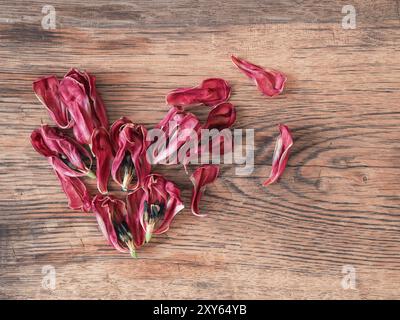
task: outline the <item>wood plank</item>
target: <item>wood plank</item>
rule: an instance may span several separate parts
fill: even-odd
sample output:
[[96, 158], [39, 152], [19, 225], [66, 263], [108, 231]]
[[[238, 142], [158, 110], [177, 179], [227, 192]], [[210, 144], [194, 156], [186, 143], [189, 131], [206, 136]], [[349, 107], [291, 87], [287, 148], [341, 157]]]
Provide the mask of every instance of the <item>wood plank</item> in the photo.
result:
[[[44, 31], [41, 26], [41, 9], [48, 1], [22, 1], [16, 4], [0, 4], [0, 130], [0, 298], [121, 298], [126, 299], [171, 298], [256, 298], [367, 299], [398, 298], [400, 275], [400, 197], [398, 193], [400, 177], [398, 133], [400, 116], [398, 109], [400, 76], [399, 41], [399, 9], [397, 1], [351, 1], [357, 10], [357, 29], [344, 31], [341, 26], [343, 1], [233, 1], [218, 6], [210, 1], [122, 1], [112, 6], [106, 1], [53, 1], [57, 16], [57, 29]], [[112, 121], [124, 115], [151, 128], [168, 110], [164, 104], [165, 93], [177, 87], [193, 85], [208, 77], [221, 76], [233, 85], [232, 102], [237, 106], [238, 118], [235, 128], [255, 128], [255, 170], [251, 176], [237, 177], [234, 165], [223, 165], [220, 180], [207, 189], [201, 209], [210, 215], [203, 219], [195, 218], [187, 208], [177, 217], [168, 233], [154, 238], [152, 243], [140, 250], [138, 261], [114, 251], [101, 236], [93, 216], [68, 210], [65, 198], [45, 159], [36, 154], [29, 143], [29, 133], [42, 122], [51, 122], [32, 92], [31, 83], [37, 77], [48, 74], [63, 75], [72, 65], [96, 74], [99, 89]], [[266, 99], [228, 60], [231, 53], [285, 72], [289, 78], [285, 93], [275, 99]], [[279, 184], [264, 188], [261, 184], [269, 172], [278, 123], [286, 123], [293, 131], [295, 143], [288, 167]], [[157, 171], [172, 179], [181, 187], [185, 203], [189, 204], [191, 184], [182, 169], [157, 167]], [[55, 266], [58, 284], [53, 292], [42, 288], [42, 268], [45, 264]], [[344, 265], [355, 266], [356, 290], [344, 290], [341, 285]]]

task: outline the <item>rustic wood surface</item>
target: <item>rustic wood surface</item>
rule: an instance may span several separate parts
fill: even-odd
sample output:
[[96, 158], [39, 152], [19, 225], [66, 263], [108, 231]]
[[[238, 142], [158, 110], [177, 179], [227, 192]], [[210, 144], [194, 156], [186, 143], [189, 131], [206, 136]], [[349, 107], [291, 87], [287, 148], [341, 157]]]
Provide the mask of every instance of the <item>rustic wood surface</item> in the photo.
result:
[[[238, 0], [225, 2], [205, 1], [140, 0], [111, 3], [107, 1], [0, 1], [0, 259], [0, 298], [60, 299], [64, 298], [141, 299], [147, 298], [276, 299], [365, 299], [398, 298], [400, 291], [400, 135], [400, 58], [399, 49], [400, 27], [399, 2], [387, 0], [317, 1], [284, 1]], [[155, 237], [151, 244], [140, 250], [138, 261], [114, 251], [101, 236], [93, 216], [68, 210], [66, 199], [46, 160], [33, 151], [29, 141], [30, 132], [42, 122], [51, 122], [30, 88], [32, 81], [42, 75], [54, 74], [61, 76], [72, 66], [88, 70], [97, 76], [99, 90], [106, 103], [111, 121], [125, 115], [150, 127], [159, 121], [167, 110], [163, 100], [166, 92], [177, 87], [197, 84], [204, 78], [217, 76], [227, 79], [233, 86], [232, 101], [238, 109], [237, 128], [255, 128], [255, 172], [250, 176], [238, 177], [232, 164], [223, 166], [220, 179], [208, 189], [201, 208], [210, 214], [206, 219], [195, 218], [186, 208], [175, 220], [168, 234]], [[261, 65], [276, 68], [287, 73], [289, 78], [284, 94], [275, 99], [266, 98], [229, 62], [231, 52]], [[287, 169], [279, 184], [265, 188], [261, 184], [269, 172], [278, 123], [286, 123], [293, 131], [295, 143]], [[182, 187], [184, 202], [189, 202], [191, 185], [181, 168], [157, 168]], [[357, 9], [357, 28], [345, 31], [341, 25], [344, 4], [351, 4]], [[49, 4], [56, 8], [56, 30], [42, 29], [42, 7]], [[47, 265], [54, 266], [57, 278], [55, 291], [42, 287], [42, 268]], [[349, 265], [356, 270], [356, 288], [347, 290], [342, 287], [342, 268]]]

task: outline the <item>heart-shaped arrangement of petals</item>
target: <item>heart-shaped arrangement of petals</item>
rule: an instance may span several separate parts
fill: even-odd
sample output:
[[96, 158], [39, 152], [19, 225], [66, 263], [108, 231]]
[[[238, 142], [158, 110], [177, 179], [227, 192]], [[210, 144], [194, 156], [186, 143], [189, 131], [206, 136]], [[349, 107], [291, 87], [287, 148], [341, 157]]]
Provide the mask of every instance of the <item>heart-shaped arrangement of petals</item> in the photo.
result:
[[[94, 213], [101, 231], [110, 244], [119, 251], [128, 252], [135, 258], [137, 249], [151, 240], [152, 236], [164, 233], [169, 229], [175, 215], [184, 208], [179, 189], [175, 183], [152, 171], [152, 164], [166, 164], [166, 160], [183, 150], [185, 143], [190, 142], [192, 135], [183, 138], [185, 130], [201, 138], [203, 129], [225, 130], [232, 127], [236, 119], [235, 107], [228, 101], [232, 90], [227, 81], [219, 78], [206, 79], [195, 87], [175, 89], [167, 94], [166, 102], [171, 108], [155, 128], [167, 135], [167, 146], [150, 161], [147, 154], [154, 142], [147, 140], [147, 128], [124, 117], [109, 125], [105, 106], [97, 91], [94, 76], [72, 68], [60, 81], [56, 76], [49, 76], [38, 79], [33, 84], [33, 89], [38, 98], [45, 107], [56, 126], [43, 125], [31, 133], [31, 142], [35, 150], [48, 159], [68, 199], [70, 209]], [[253, 80], [263, 94], [272, 97], [282, 93], [287, 77], [279, 71], [265, 69], [239, 58], [231, 56], [233, 63], [248, 77]], [[200, 200], [206, 187], [217, 179], [219, 172], [219, 166], [214, 164], [204, 164], [198, 166], [190, 176], [193, 186], [191, 204], [191, 212], [197, 216], [205, 216], [199, 209]], [[293, 142], [291, 134], [287, 126], [279, 124], [280, 134], [277, 138], [270, 176], [263, 184], [267, 185], [276, 182], [285, 169]], [[202, 105], [210, 109], [207, 120], [203, 123], [192, 113], [188, 112], [188, 108]], [[108, 184], [112, 179], [125, 193], [125, 199], [121, 199], [109, 193]], [[94, 196], [90, 194], [84, 179], [96, 179], [98, 194]], [[210, 140], [210, 146], [221, 141]], [[185, 168], [189, 162], [181, 163]], [[203, 151], [200, 147], [197, 156]]]

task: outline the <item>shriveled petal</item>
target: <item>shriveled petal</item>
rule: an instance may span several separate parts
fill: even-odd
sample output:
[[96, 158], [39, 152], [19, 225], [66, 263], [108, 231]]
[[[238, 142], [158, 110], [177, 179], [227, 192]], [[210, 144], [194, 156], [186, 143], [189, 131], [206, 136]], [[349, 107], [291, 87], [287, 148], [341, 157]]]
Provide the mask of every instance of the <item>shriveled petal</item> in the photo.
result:
[[199, 86], [189, 88], [179, 88], [168, 93], [166, 97], [166, 103], [171, 106], [174, 106], [182, 108], [187, 108], [198, 105], [203, 104], [209, 106], [213, 106], [220, 103], [227, 101], [230, 97], [231, 89], [230, 85], [225, 80], [218, 78], [212, 78], [204, 80]]
[[245, 60], [236, 57], [232, 55], [231, 58], [234, 64], [249, 78], [253, 80], [256, 84], [259, 90], [264, 94], [271, 97], [278, 95], [283, 91], [284, 87], [287, 77], [282, 73], [278, 71], [270, 69], [263, 68], [259, 66], [253, 64]]
[[119, 136], [120, 132], [125, 125], [131, 123], [129, 124], [133, 124], [133, 122], [127, 118], [125, 117], [121, 117], [121, 118], [115, 121], [112, 125], [110, 129], [110, 138], [113, 145], [116, 151], [118, 150]]
[[62, 174], [54, 170], [57, 177], [61, 184], [62, 188], [68, 199], [68, 204], [71, 209], [76, 210], [81, 210], [87, 212], [91, 212], [91, 201], [89, 193], [85, 185], [79, 178], [75, 177], [70, 177]]
[[128, 215], [127, 220], [129, 227], [132, 232], [134, 236], [134, 242], [136, 247], [138, 248], [144, 244], [145, 240], [145, 230], [142, 226], [141, 222], [141, 218], [144, 208], [144, 203], [146, 199], [146, 194], [143, 188], [139, 188], [127, 195], [127, 201]]
[[97, 188], [103, 194], [108, 194], [108, 189], [107, 187], [111, 169], [112, 164], [114, 157], [114, 152], [111, 143], [109, 135], [105, 128], [101, 127], [94, 130], [92, 137], [92, 151], [96, 158], [96, 166]]
[[89, 99], [85, 91], [85, 86], [73, 78], [67, 77], [60, 82], [60, 95], [62, 100], [68, 109], [74, 121], [73, 131], [76, 139], [83, 144], [90, 144], [92, 133], [95, 127], [93, 120], [91, 107]]
[[82, 72], [75, 68], [72, 68], [63, 78], [70, 77], [76, 80], [82, 84], [89, 99], [91, 107], [92, 120], [94, 121], [94, 127], [103, 127], [108, 129], [109, 125], [105, 107], [103, 101], [100, 96], [96, 89], [96, 78], [92, 75], [86, 72]]
[[191, 201], [191, 209], [193, 214], [197, 216], [206, 216], [206, 214], [200, 214], [199, 205], [202, 196], [204, 192], [207, 185], [214, 182], [218, 176], [219, 172], [219, 165], [203, 165], [197, 168], [190, 178], [192, 182], [193, 186], [192, 196]]
[[166, 181], [165, 186], [165, 190], [169, 197], [167, 201], [166, 209], [164, 219], [157, 229], [152, 232], [155, 234], [162, 234], [168, 230], [173, 219], [184, 207], [183, 203], [181, 199], [180, 192], [179, 188], [171, 181]]
[[225, 102], [220, 104], [216, 106], [210, 111], [206, 122], [204, 126], [205, 129], [215, 129], [222, 130], [226, 128], [230, 128], [236, 120], [236, 111], [234, 106], [230, 103]]
[[[194, 114], [181, 110], [176, 107], [172, 107], [166, 115], [156, 127], [164, 132], [164, 140], [155, 142], [159, 148], [154, 148], [152, 156], [152, 163], [156, 164], [160, 163], [165, 164], [176, 164], [179, 153], [179, 149], [186, 143], [195, 138], [198, 139], [200, 135], [201, 125], [199, 120]], [[160, 143], [161, 142], [165, 142], [165, 146]]]
[[289, 157], [291, 147], [293, 146], [293, 141], [291, 133], [289, 129], [286, 125], [281, 124], [279, 125], [280, 135], [276, 141], [275, 148], [273, 156], [272, 165], [272, 169], [269, 178], [262, 185], [266, 186], [275, 182], [276, 182], [283, 173], [286, 167], [287, 162]]
[[33, 82], [33, 90], [39, 100], [46, 108], [50, 116], [57, 125], [61, 128], [69, 128], [72, 126], [73, 122], [69, 114], [67, 109], [63, 103], [60, 98], [59, 91], [59, 82], [56, 76], [49, 76], [48, 77], [44, 77]]
[[124, 230], [121, 226], [123, 226], [123, 222], [125, 221], [127, 216], [127, 212], [125, 202], [118, 199], [112, 196], [96, 195], [92, 202], [92, 208], [96, 216], [97, 221], [100, 229], [104, 236], [114, 248], [121, 252], [128, 252], [130, 249], [124, 241], [120, 240], [125, 236], [129, 239], [129, 230], [125, 229], [126, 232], [122, 233]]
[[180, 191], [176, 185], [159, 174], [152, 174], [147, 176], [143, 185], [142, 188], [144, 192], [140, 197], [142, 200], [138, 206], [140, 215], [140, 223], [145, 232], [145, 238], [146, 242], [149, 242], [153, 234], [160, 234], [166, 232], [176, 214], [184, 208], [180, 195]]
[[90, 153], [73, 139], [65, 135], [58, 129], [44, 124], [42, 127], [33, 131], [31, 135], [31, 142], [36, 151], [49, 159], [49, 161], [52, 165], [59, 173], [72, 177], [77, 177], [91, 174], [92, 159]]
[[[133, 190], [140, 186], [143, 182], [144, 178], [150, 173], [151, 168], [146, 156], [146, 152], [148, 144], [146, 140], [147, 131], [142, 125], [126, 124], [120, 132], [118, 139], [118, 149], [112, 164], [111, 173], [114, 180], [116, 182], [126, 191]], [[136, 176], [136, 182], [133, 181]]]

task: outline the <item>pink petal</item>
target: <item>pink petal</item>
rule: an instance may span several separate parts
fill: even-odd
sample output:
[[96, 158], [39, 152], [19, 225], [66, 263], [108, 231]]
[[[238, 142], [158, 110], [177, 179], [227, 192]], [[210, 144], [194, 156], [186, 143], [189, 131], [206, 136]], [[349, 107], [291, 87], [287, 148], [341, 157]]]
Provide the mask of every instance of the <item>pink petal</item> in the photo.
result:
[[[150, 172], [151, 168], [146, 157], [146, 152], [148, 144], [146, 140], [147, 131], [142, 125], [131, 124], [127, 123], [120, 132], [117, 143], [118, 143], [118, 148], [114, 160], [112, 164], [111, 173], [114, 180], [116, 182], [126, 191], [133, 190], [142, 185], [144, 179]], [[132, 173], [126, 174], [125, 171], [129, 169]], [[136, 182], [133, 182], [133, 177], [136, 177]]]
[[94, 130], [92, 137], [92, 151], [96, 158], [96, 167], [97, 187], [99, 191], [103, 194], [107, 194], [108, 192], [107, 186], [110, 174], [112, 163], [114, 158], [114, 154], [113, 150], [107, 130], [102, 127]]
[[90, 196], [87, 189], [85, 185], [79, 178], [73, 177], [69, 177], [58, 172], [55, 169], [54, 171], [61, 184], [62, 188], [64, 192], [67, 196], [69, 203], [69, 207], [74, 210], [81, 210], [87, 212], [91, 212], [91, 201]]
[[85, 91], [84, 85], [80, 83], [71, 77], [67, 77], [62, 80], [60, 86], [60, 92], [61, 98], [64, 103], [67, 107], [75, 123], [73, 127], [73, 131], [76, 138], [80, 143], [85, 144], [90, 144], [91, 140], [91, 136], [95, 126], [92, 115], [90, 103], [89, 99]]
[[112, 125], [110, 129], [110, 135], [111, 141], [116, 151], [117, 151], [118, 147], [120, 130], [121, 131], [125, 125], [129, 123], [132, 124], [133, 122], [125, 117], [121, 117], [121, 118], [115, 121]]
[[[152, 160], [153, 164], [163, 163], [164, 164], [172, 164], [176, 163], [176, 158], [179, 154], [179, 149], [195, 135], [198, 139], [201, 129], [201, 125], [197, 117], [193, 114], [179, 109], [175, 107], [172, 107], [164, 118], [155, 128], [162, 130], [165, 134], [165, 138], [162, 142], [166, 142], [166, 148], [161, 150], [155, 148], [158, 153], [152, 155]], [[157, 140], [157, 144], [161, 142]]]
[[[149, 242], [152, 234], [161, 234], [167, 231], [175, 215], [184, 208], [180, 195], [180, 191], [176, 185], [159, 174], [152, 174], [147, 176], [142, 187], [136, 190], [132, 193], [128, 195], [128, 203], [139, 212], [140, 223], [144, 231], [145, 229], [146, 242]], [[154, 212], [152, 208], [158, 208], [158, 211]]]
[[222, 103], [216, 106], [210, 111], [205, 125], [204, 126], [205, 129], [215, 129], [222, 130], [226, 128], [230, 128], [236, 120], [236, 111], [234, 106], [230, 103]]
[[229, 85], [225, 80], [218, 78], [211, 78], [205, 80], [198, 86], [190, 88], [179, 88], [168, 93], [166, 97], [166, 103], [171, 106], [186, 108], [197, 105], [202, 104], [209, 106], [213, 106], [220, 103], [224, 102], [228, 100], [231, 92], [231, 89]]
[[291, 147], [293, 146], [293, 141], [290, 130], [286, 125], [281, 124], [279, 125], [280, 135], [276, 142], [272, 163], [272, 169], [269, 178], [262, 184], [266, 186], [275, 182], [276, 182], [283, 173], [285, 169], [289, 156]]
[[58, 129], [44, 124], [42, 127], [33, 131], [31, 135], [31, 141], [32, 145], [36, 151], [49, 159], [50, 164], [61, 174], [73, 177], [85, 176], [86, 175], [91, 174], [90, 169], [92, 165], [92, 159], [90, 153], [73, 139], [65, 135]]
[[75, 68], [73, 68], [63, 77], [70, 77], [75, 79], [79, 82], [84, 85], [86, 93], [89, 99], [91, 107], [91, 111], [93, 118], [94, 123], [95, 121], [95, 127], [103, 127], [107, 129], [109, 125], [105, 107], [103, 102], [99, 94], [96, 89], [96, 78], [92, 75], [86, 72], [82, 72]]
[[46, 108], [50, 116], [57, 125], [61, 128], [69, 128], [72, 126], [73, 122], [69, 114], [67, 109], [63, 103], [60, 99], [59, 92], [59, 82], [56, 76], [49, 76], [48, 77], [44, 77], [33, 82], [33, 90], [39, 100]]
[[190, 178], [193, 184], [193, 188], [191, 202], [191, 209], [193, 214], [197, 216], [206, 216], [206, 214], [199, 214], [199, 205], [201, 197], [204, 192], [207, 185], [214, 182], [218, 176], [219, 172], [219, 165], [202, 165], [201, 167], [197, 168]]
[[145, 241], [145, 231], [141, 223], [141, 212], [143, 211], [145, 198], [146, 194], [142, 188], [138, 188], [127, 196], [127, 200], [128, 216], [127, 220], [128, 224], [134, 235], [135, 244], [137, 248], [143, 245]]
[[271, 97], [275, 96], [279, 94], [283, 91], [284, 87], [287, 77], [282, 73], [278, 71], [270, 69], [265, 69], [259, 66], [253, 64], [245, 60], [236, 57], [232, 55], [231, 58], [234, 64], [249, 78], [253, 80], [256, 84], [259, 90], [266, 95]]
[[121, 252], [128, 252], [129, 250], [127, 244], [122, 241], [119, 237], [117, 231], [115, 227], [121, 225], [125, 221], [127, 214], [126, 206], [124, 201], [119, 200], [112, 196], [96, 195], [92, 202], [92, 208], [96, 216], [97, 221], [100, 229], [104, 236], [114, 248]]

